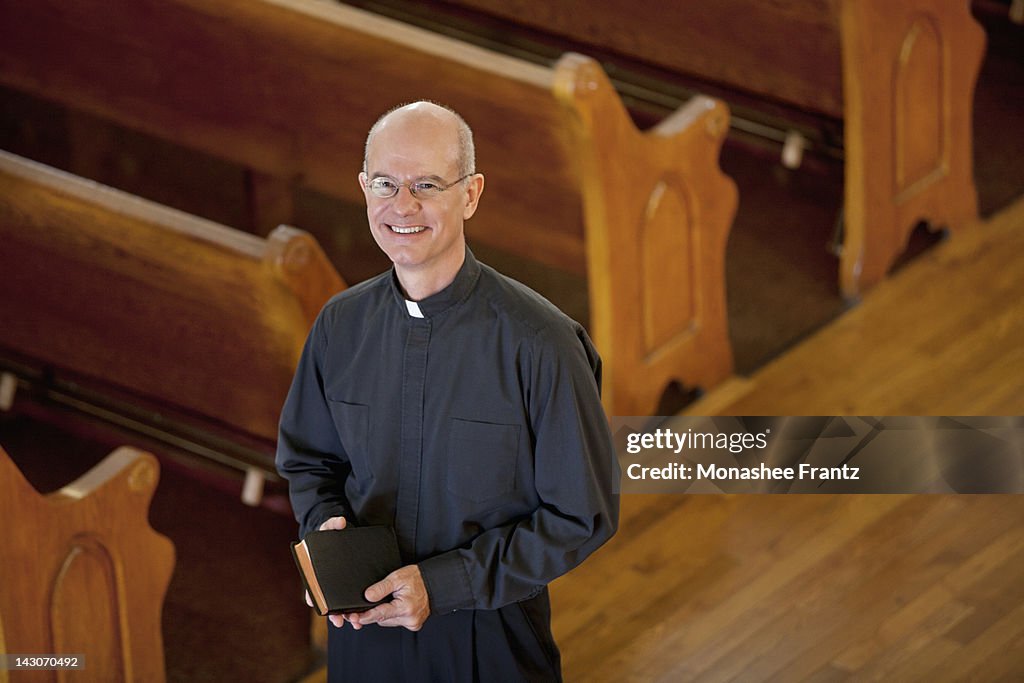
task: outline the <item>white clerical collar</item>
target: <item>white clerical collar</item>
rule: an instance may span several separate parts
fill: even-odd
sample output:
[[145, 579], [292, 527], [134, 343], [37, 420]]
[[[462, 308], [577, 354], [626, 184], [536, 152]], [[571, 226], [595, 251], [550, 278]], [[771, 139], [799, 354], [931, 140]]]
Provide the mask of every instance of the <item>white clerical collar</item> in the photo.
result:
[[424, 317], [417, 302], [406, 299], [405, 302], [409, 315], [413, 317], [420, 318]]

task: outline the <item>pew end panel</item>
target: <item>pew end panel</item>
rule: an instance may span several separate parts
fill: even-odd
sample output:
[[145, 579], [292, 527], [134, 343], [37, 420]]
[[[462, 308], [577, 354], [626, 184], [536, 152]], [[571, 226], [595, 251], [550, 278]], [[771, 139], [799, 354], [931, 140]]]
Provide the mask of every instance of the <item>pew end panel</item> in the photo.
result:
[[[159, 466], [154, 455], [123, 446], [75, 481], [56, 492], [40, 496], [0, 447], [0, 516], [5, 522], [5, 539], [0, 549], [0, 652], [27, 654], [51, 653], [84, 655], [87, 678], [91, 680], [124, 681], [164, 681], [165, 671], [161, 623], [162, 607], [175, 562], [174, 544], [149, 526], [148, 511], [159, 477]], [[65, 671], [34, 671], [37, 681], [73, 680]]]
[[727, 323], [724, 258], [727, 239], [737, 205], [737, 187], [718, 167], [719, 152], [728, 128], [728, 111], [722, 102], [698, 96], [646, 134], [637, 130], [602, 69], [591, 58], [569, 53], [557, 64], [555, 92], [564, 107], [567, 123], [574, 136], [582, 181], [593, 337], [606, 363], [608, 378], [603, 398], [609, 415], [637, 415], [654, 413], [662, 393], [673, 380], [690, 387], [711, 388], [731, 375], [733, 366]]
[[170, 424], [245, 444], [250, 465], [274, 475], [272, 456], [279, 414], [312, 319], [329, 296], [345, 286], [313, 239], [295, 228], [279, 227], [267, 240], [202, 220], [5, 153], [0, 153], [0, 254], [7, 292], [0, 302], [0, 349], [19, 359], [27, 359], [46, 376], [89, 390], [89, 400], [99, 396], [115, 409], [131, 405], [162, 429]]
[[912, 231], [920, 221], [927, 220], [932, 229], [962, 230], [977, 221], [977, 195], [973, 174], [973, 95], [985, 45], [984, 31], [972, 16], [967, 2], [922, 0], [897, 3], [881, 0], [845, 0], [841, 10], [846, 165], [845, 176], [846, 233], [840, 261], [840, 284], [843, 295], [852, 300], [881, 280], [906, 246]]

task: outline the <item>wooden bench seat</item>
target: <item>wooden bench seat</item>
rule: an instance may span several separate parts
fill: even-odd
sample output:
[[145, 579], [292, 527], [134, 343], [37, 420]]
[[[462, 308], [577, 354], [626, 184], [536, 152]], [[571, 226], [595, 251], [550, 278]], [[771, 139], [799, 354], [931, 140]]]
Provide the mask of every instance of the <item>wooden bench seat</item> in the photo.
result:
[[736, 203], [735, 186], [718, 169], [718, 153], [729, 122], [723, 104], [700, 96], [645, 135], [638, 132], [597, 63], [570, 53], [553, 68], [542, 67], [340, 5], [306, 0], [143, 0], [115, 8], [101, 1], [17, 3], [1, 0], [0, 81], [9, 86], [252, 168], [263, 181], [252, 185], [270, 199], [253, 198], [252, 205], [272, 207], [270, 225], [287, 218], [289, 190], [298, 183], [351, 202], [363, 202], [357, 181], [366, 131], [384, 108], [423, 97], [448, 104], [464, 115], [475, 131], [479, 169], [487, 175], [487, 196], [468, 228], [469, 239], [589, 277], [590, 329], [606, 364], [605, 405], [610, 413], [641, 414], [653, 411], [666, 384], [709, 388], [730, 375], [732, 367], [724, 295], [724, 250]]
[[0, 300], [0, 357], [7, 369], [43, 383], [67, 403], [88, 408], [98, 417], [117, 417], [120, 425], [144, 425], [148, 432], [187, 440], [205, 454], [242, 469], [255, 468], [273, 476], [278, 417], [310, 325], [326, 299], [345, 286], [316, 243], [306, 232], [282, 226], [265, 239], [190, 216], [0, 151], [0, 274], [4, 293]]
[[129, 447], [119, 448], [77, 480], [49, 495], [40, 495], [28, 483], [6, 453], [0, 447], [0, 516], [5, 526], [0, 550], [0, 653], [14, 655], [74, 655], [82, 657], [80, 669], [10, 673], [0, 668], [0, 681], [37, 680], [164, 681], [165, 675], [161, 612], [175, 561], [174, 545], [148, 524], [149, 506], [160, 474], [155, 456]]
[[[595, 49], [615, 65], [643, 64], [720, 92], [745, 93], [764, 101], [818, 114], [841, 123], [845, 160], [844, 236], [840, 258], [840, 283], [843, 294], [852, 298], [879, 282], [905, 247], [915, 225], [924, 220], [934, 228], [960, 229], [978, 217], [972, 154], [973, 92], [984, 48], [984, 32], [971, 15], [969, 0], [785, 0], [777, 3], [754, 0], [712, 0], [674, 3], [669, 7], [647, 10], [628, 0], [598, 0], [582, 6], [573, 0], [554, 0], [538, 5], [530, 0], [435, 0], [413, 8], [419, 16], [434, 14], [437, 22], [455, 7], [535, 30], [575, 49]], [[472, 14], [458, 13], [463, 29], [473, 24]], [[384, 0], [386, 6], [406, 7], [407, 0]], [[494, 27], [479, 30], [493, 36]]]

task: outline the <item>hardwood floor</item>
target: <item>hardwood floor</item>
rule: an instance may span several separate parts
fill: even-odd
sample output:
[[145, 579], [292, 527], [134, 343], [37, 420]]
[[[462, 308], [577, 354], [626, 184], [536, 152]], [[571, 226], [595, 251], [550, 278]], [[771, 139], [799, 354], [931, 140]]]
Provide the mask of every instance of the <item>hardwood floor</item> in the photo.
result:
[[690, 415], [1024, 415], [1024, 202], [1023, 197], [990, 220], [940, 243], [869, 292], [864, 302], [747, 378], [736, 378], [685, 410]]
[[556, 635], [562, 648], [566, 681], [806, 681], [887, 680], [897, 681], [1020, 680], [1024, 666], [1024, 496], [678, 496], [632, 495], [623, 498], [623, 522], [619, 533], [599, 554], [552, 586]]
[[[567, 681], [1024, 681], [1024, 495], [631, 495], [623, 497], [621, 529], [611, 542], [586, 563], [552, 585], [555, 623]], [[736, 379], [686, 411], [694, 415], [953, 415], [1024, 414], [1024, 198], [985, 224], [942, 243], [868, 294], [860, 305], [750, 377]]]

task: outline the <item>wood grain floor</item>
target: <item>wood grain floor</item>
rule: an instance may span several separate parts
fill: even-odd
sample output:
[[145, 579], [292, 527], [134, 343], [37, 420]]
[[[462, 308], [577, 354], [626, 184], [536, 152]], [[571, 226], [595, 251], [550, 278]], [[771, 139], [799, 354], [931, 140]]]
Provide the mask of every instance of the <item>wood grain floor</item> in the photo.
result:
[[1024, 201], [1023, 197], [989, 220], [942, 242], [870, 291], [859, 305], [749, 377], [733, 379], [686, 410], [691, 415], [1024, 415]]
[[561, 644], [566, 681], [980, 681], [1021, 680], [1024, 675], [1024, 496], [715, 496], [631, 495], [623, 499], [623, 523], [616, 538], [584, 565], [552, 585], [556, 636]]
[[[552, 584], [556, 631], [567, 681], [1024, 681], [1024, 496], [912, 495], [724, 496], [624, 495], [619, 534], [580, 568]], [[738, 378], [686, 411], [695, 415], [955, 415], [1024, 413], [1024, 198], [982, 226], [940, 244], [869, 293], [859, 306], [749, 378]]]

